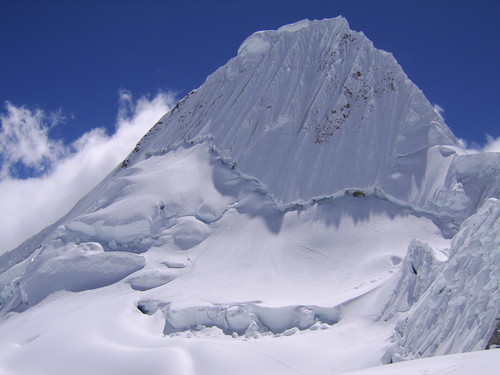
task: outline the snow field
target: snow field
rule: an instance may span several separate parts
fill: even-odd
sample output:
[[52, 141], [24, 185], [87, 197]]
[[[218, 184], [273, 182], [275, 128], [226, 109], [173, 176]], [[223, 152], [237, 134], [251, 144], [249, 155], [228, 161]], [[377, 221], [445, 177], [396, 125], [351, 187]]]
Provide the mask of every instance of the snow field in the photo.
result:
[[[248, 338], [224, 335], [218, 328], [208, 328], [163, 336], [164, 316], [158, 312], [152, 315], [142, 314], [131, 302], [130, 290], [123, 284], [116, 284], [109, 287], [76, 293], [58, 292], [32, 308], [33, 315], [11, 314], [2, 324], [2, 335], [0, 339], [0, 363], [12, 373], [24, 375], [44, 373], [61, 374], [70, 372], [76, 374], [132, 374], [142, 371], [152, 374], [233, 374], [236, 368], [240, 374], [250, 374], [258, 371], [282, 374], [307, 373], [311, 370], [318, 374], [329, 373], [339, 374], [345, 371], [377, 364], [386, 340], [390, 333], [390, 327], [377, 327], [372, 320], [361, 317], [352, 317], [333, 326], [325, 325], [316, 325], [304, 331], [293, 331], [280, 335], [265, 333]], [[141, 293], [136, 291], [132, 298], [139, 298]], [[367, 353], [361, 360], [359, 352]]]

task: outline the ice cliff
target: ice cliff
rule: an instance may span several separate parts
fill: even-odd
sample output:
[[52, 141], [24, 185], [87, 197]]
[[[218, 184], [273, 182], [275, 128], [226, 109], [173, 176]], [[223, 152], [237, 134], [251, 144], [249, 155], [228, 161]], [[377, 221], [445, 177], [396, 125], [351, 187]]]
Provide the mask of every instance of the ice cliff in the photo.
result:
[[389, 362], [405, 359], [471, 351], [484, 349], [495, 330], [500, 313], [500, 232], [500, 202], [496, 199], [488, 199], [478, 212], [467, 219], [451, 243], [448, 259], [443, 259], [444, 254], [434, 254], [430, 247], [421, 243], [412, 243], [402, 268], [402, 274], [393, 295], [386, 308], [384, 319], [390, 318], [396, 313], [404, 316], [397, 324], [394, 338], [397, 343], [394, 348], [387, 353], [385, 360]]

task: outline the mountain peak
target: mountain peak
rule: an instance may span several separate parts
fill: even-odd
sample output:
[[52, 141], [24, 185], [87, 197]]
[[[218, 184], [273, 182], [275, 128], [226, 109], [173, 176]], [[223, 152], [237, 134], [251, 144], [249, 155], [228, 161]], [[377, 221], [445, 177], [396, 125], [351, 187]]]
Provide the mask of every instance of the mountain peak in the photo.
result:
[[343, 29], [347, 32], [349, 32], [349, 26], [346, 19], [340, 16], [335, 18], [320, 20], [322, 21], [305, 19], [294, 23], [285, 25], [276, 30], [267, 30], [255, 32], [246, 39], [238, 49], [238, 57], [245, 58], [249, 56], [255, 56], [263, 53], [270, 48], [280, 36], [280, 34], [289, 33], [294, 33], [317, 26], [322, 27], [322, 31], [326, 33], [334, 31], [339, 31]]
[[[260, 31], [247, 38], [239, 48], [237, 56], [210, 76], [201, 87], [187, 96], [152, 129], [154, 137], [147, 136], [137, 145], [146, 155], [179, 143], [202, 139], [208, 140], [236, 164], [242, 173], [258, 178], [280, 205], [310, 199], [315, 196], [332, 194], [350, 187], [369, 188], [377, 186], [398, 198], [418, 205], [434, 193], [424, 175], [415, 172], [415, 164], [426, 164], [428, 150], [439, 145], [463, 153], [457, 140], [421, 92], [406, 76], [391, 54], [376, 49], [362, 33], [350, 30], [344, 17], [316, 21], [303, 20], [272, 31]], [[411, 191], [414, 184], [423, 187], [418, 195]], [[140, 157], [140, 153], [129, 157], [131, 161]]]

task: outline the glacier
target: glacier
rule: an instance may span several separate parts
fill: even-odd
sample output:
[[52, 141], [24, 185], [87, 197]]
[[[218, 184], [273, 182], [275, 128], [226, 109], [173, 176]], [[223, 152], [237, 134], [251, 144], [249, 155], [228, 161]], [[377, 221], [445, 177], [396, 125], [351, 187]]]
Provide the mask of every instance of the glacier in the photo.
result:
[[296, 373], [339, 374], [357, 370], [364, 374], [433, 369], [444, 374], [453, 363], [465, 373], [472, 363], [492, 373], [500, 358], [496, 349], [487, 354], [464, 353], [497, 346], [492, 338], [500, 316], [499, 268], [500, 258], [500, 153], [468, 154], [422, 93], [405, 74], [392, 55], [378, 49], [360, 32], [352, 31], [344, 17], [321, 20], [305, 20], [273, 30], [256, 32], [244, 41], [234, 57], [160, 119], [127, 157], [65, 216], [17, 248], [0, 255], [0, 374], [89, 374], [162, 374]]

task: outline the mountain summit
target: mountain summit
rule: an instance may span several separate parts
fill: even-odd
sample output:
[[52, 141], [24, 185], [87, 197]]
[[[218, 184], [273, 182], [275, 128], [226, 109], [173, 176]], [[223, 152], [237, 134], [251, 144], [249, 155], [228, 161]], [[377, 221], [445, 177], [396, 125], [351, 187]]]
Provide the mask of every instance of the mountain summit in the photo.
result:
[[[468, 155], [420, 90], [408, 79], [391, 54], [376, 49], [362, 33], [351, 31], [343, 17], [318, 21], [305, 20], [270, 31], [257, 32], [244, 41], [235, 57], [211, 75], [199, 89], [191, 92], [153, 126], [124, 161], [64, 217], [0, 259], [0, 366], [17, 373], [86, 374], [189, 373], [332, 373], [341, 373], [401, 360], [476, 350], [495, 344], [491, 339], [500, 310], [499, 277], [500, 154]], [[481, 354], [470, 359], [489, 363], [499, 356]], [[58, 354], [58, 360], [48, 364], [42, 357]]]
[[245, 40], [238, 51], [238, 55], [211, 75], [199, 89], [191, 92], [157, 123], [137, 146], [125, 163], [135, 162], [180, 143], [210, 143], [243, 174], [257, 178], [279, 206], [306, 202], [316, 197], [332, 195], [348, 188], [381, 189], [386, 193], [413, 206], [440, 213], [455, 222], [455, 231], [460, 222], [476, 210], [484, 198], [497, 194], [498, 190], [485, 193], [478, 202], [470, 188], [449, 173], [450, 167], [462, 170], [461, 163], [476, 164], [479, 172], [492, 168], [477, 157], [462, 157], [466, 152], [423, 94], [406, 76], [391, 54], [376, 49], [363, 33], [351, 31], [343, 17], [318, 21], [304, 20], [273, 31], [257, 32]]
[[210, 76], [198, 90], [192, 92], [156, 125], [138, 146], [140, 150], [152, 152], [174, 143], [209, 140], [237, 164], [240, 171], [259, 180], [280, 204], [284, 204], [330, 194], [349, 187], [367, 188], [377, 186], [396, 197], [420, 205], [434, 194], [439, 184], [422, 167], [431, 162], [442, 163], [454, 151], [464, 153], [456, 139], [418, 88], [408, 79], [392, 55], [374, 48], [371, 42], [361, 33], [351, 31], [344, 17], [320, 21], [303, 21], [272, 31], [264, 31], [253, 34], [239, 48], [238, 55]]

